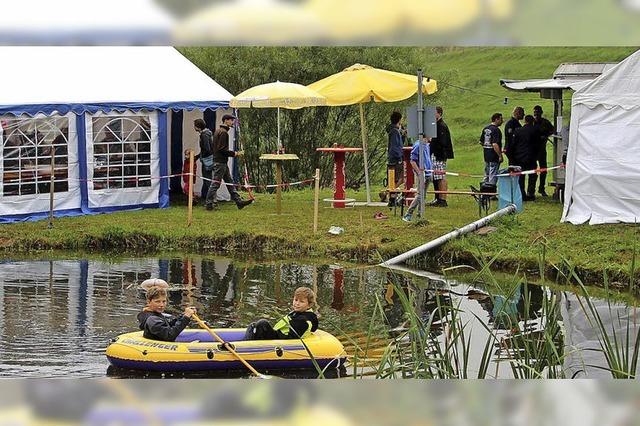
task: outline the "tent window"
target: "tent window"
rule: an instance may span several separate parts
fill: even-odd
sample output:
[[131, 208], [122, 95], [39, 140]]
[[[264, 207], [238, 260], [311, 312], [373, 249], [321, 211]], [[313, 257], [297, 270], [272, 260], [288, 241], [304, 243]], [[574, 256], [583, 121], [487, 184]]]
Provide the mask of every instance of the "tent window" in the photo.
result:
[[96, 117], [92, 118], [93, 132], [93, 186], [95, 190], [108, 189], [151, 187], [151, 128], [148, 114], [134, 116], [116, 116]]
[[65, 192], [69, 191], [68, 178], [68, 152], [69, 122], [67, 117], [54, 116], [39, 118], [26, 118], [7, 115], [0, 117], [0, 137], [1, 159], [0, 170], [2, 178], [0, 192], [3, 197], [50, 193], [51, 165], [51, 156], [53, 150], [54, 160], [54, 192]]

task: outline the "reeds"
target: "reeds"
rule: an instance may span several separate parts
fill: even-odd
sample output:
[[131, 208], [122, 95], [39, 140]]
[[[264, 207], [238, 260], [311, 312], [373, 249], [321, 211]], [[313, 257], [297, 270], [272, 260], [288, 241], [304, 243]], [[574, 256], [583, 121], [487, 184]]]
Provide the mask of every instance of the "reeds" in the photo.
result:
[[[445, 296], [448, 290], [418, 285], [413, 280], [398, 274], [387, 274], [387, 285], [391, 285], [404, 313], [405, 323], [391, 335], [386, 334], [389, 327], [380, 298], [376, 298], [376, 304], [366, 335], [359, 337], [359, 343], [352, 339], [350, 365], [353, 377], [447, 379], [486, 378], [547, 379], [566, 378], [565, 362], [568, 356], [580, 356], [582, 351], [594, 351], [602, 355], [604, 363], [584, 365], [590, 368], [608, 372], [614, 378], [635, 378], [640, 354], [640, 328], [636, 322], [636, 307], [615, 309], [608, 297], [605, 311], [600, 310], [571, 263], [564, 259], [560, 266], [554, 266], [557, 285], [577, 285], [579, 289], [578, 299], [581, 311], [597, 336], [598, 348], [570, 348], [565, 342], [564, 323], [561, 310], [563, 295], [558, 286], [542, 288], [530, 282], [526, 274], [515, 274], [510, 282], [500, 282], [489, 269], [497, 256], [487, 261], [478, 256], [478, 267], [474, 280], [487, 286], [486, 303], [493, 308], [490, 322], [474, 313], [464, 315], [460, 298]], [[420, 314], [420, 293], [426, 291], [436, 291], [435, 306], [431, 311]], [[545, 280], [547, 245], [543, 242], [539, 265], [539, 278]], [[630, 271], [629, 291], [634, 289], [635, 265], [635, 249]], [[609, 278], [605, 271], [603, 275], [604, 289], [609, 292]], [[483, 335], [473, 331], [476, 326], [486, 331]], [[517, 302], [520, 308], [515, 312], [513, 307]], [[499, 369], [506, 363], [509, 369]]]

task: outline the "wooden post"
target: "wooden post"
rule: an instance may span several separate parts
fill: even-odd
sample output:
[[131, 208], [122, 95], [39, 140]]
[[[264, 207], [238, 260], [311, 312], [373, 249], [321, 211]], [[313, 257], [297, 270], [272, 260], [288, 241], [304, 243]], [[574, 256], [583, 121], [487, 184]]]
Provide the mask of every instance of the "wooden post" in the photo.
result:
[[54, 194], [55, 172], [55, 149], [52, 143], [51, 148], [51, 153], [50, 176], [50, 204], [48, 229], [53, 227], [53, 220], [54, 198]]
[[281, 187], [283, 170], [282, 172], [282, 161], [276, 159], [276, 185], [277, 183], [276, 192], [276, 212], [278, 215], [281, 214], [281, 207], [282, 189]]
[[318, 167], [315, 172], [315, 180], [314, 203], [314, 234], [318, 233], [317, 232], [318, 225], [319, 207], [319, 190], [320, 170]]
[[395, 169], [391, 168], [390, 168], [388, 170], [388, 189], [392, 191], [396, 189], [395, 182]]
[[193, 150], [190, 150], [189, 155], [189, 176], [188, 183], [189, 181], [188, 190], [188, 215], [187, 226], [189, 227], [192, 223], [193, 199], [194, 177], [194, 154]]

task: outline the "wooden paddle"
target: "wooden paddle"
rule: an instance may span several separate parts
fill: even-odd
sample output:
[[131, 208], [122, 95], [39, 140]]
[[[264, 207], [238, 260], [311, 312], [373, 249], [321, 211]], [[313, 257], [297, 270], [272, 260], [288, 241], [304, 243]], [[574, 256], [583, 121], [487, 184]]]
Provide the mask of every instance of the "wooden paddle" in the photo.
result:
[[199, 325], [201, 327], [206, 330], [219, 342], [228, 350], [249, 370], [257, 377], [263, 379], [269, 379], [273, 377], [266, 375], [260, 373], [254, 368], [233, 349], [233, 347], [222, 339], [203, 321], [195, 314], [193, 314], [192, 317]]

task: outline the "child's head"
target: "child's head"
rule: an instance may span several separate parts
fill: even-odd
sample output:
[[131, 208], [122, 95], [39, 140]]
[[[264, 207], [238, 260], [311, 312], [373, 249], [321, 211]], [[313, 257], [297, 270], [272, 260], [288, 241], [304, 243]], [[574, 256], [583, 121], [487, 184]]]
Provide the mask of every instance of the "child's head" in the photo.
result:
[[311, 288], [305, 287], [298, 287], [294, 293], [292, 306], [294, 311], [299, 312], [303, 312], [315, 306], [316, 302], [316, 298], [315, 294]]
[[152, 311], [160, 313], [164, 312], [166, 307], [167, 299], [167, 293], [166, 289], [158, 286], [152, 286], [147, 289], [146, 293], [147, 307]]

